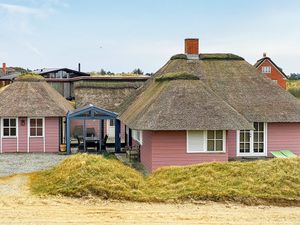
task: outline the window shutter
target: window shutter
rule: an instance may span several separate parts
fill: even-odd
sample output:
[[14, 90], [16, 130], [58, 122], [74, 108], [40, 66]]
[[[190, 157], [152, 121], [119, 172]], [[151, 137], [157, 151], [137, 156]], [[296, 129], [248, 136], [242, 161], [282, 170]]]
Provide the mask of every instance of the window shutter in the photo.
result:
[[205, 141], [206, 143], [205, 136], [205, 131], [187, 131], [187, 152], [190, 153], [202, 152], [205, 151]]

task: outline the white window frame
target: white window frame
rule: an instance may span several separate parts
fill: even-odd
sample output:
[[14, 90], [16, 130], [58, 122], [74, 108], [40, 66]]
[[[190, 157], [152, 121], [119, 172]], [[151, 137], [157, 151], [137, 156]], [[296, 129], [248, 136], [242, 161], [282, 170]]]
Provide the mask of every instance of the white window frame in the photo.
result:
[[138, 143], [142, 145], [143, 141], [143, 134], [142, 130], [132, 130], [132, 138], [138, 142]]
[[267, 74], [271, 73], [272, 69], [272, 67], [270, 66], [262, 66], [262, 73]]
[[264, 152], [262, 153], [255, 153], [254, 150], [254, 130], [250, 130], [250, 152], [248, 153], [241, 153], [240, 150], [240, 130], [237, 130], [236, 135], [236, 155], [239, 157], [252, 157], [261, 156], [267, 156], [268, 153], [267, 148], [267, 141], [268, 143], [267, 134], [267, 127], [268, 129], [267, 123], [264, 123]]
[[189, 131], [191, 130], [187, 130], [186, 133], [186, 152], [190, 154], [197, 153], [195, 154], [202, 153], [206, 153], [215, 154], [222, 153], [226, 153], [226, 130], [222, 130], [223, 132], [223, 151], [208, 151], [207, 148], [207, 140], [208, 142], [207, 135], [207, 130], [203, 130], [204, 140], [204, 144], [203, 149], [200, 149], [199, 147], [199, 151], [192, 150], [192, 152], [189, 148]]
[[[43, 117], [32, 117], [28, 118], [28, 136], [31, 138], [44, 138], [45, 136], [45, 118]], [[33, 119], [42, 119], [42, 136], [31, 136], [30, 129], [31, 129], [30, 120]]]
[[[1, 138], [18, 138], [18, 117], [4, 117], [2, 118], [1, 119]], [[16, 121], [16, 135], [14, 136], [5, 136], [4, 133], [4, 119], [15, 119]], [[10, 129], [11, 127], [9, 126], [8, 128]]]

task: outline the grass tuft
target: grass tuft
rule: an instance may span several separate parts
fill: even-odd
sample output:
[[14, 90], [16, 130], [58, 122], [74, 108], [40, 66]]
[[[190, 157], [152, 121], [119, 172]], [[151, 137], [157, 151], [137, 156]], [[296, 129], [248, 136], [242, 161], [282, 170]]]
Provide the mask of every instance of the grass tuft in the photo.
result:
[[162, 81], [179, 80], [199, 80], [199, 77], [195, 75], [185, 72], [179, 72], [177, 73], [169, 73], [163, 74], [155, 78], [156, 81]]
[[16, 80], [44, 80], [44, 77], [41, 76], [37, 74], [31, 73], [25, 73], [27, 74], [23, 74], [16, 78]]
[[69, 157], [60, 164], [54, 168], [31, 175], [31, 189], [35, 194], [44, 195], [62, 195], [75, 197], [79, 197], [93, 195], [105, 199], [115, 199], [136, 201], [157, 202], [176, 202], [209, 200], [214, 201], [231, 201], [254, 205], [256, 204], [295, 205], [300, 205], [300, 158], [286, 159], [259, 160], [252, 162], [211, 163], [180, 167], [167, 167], [159, 169], [147, 177], [143, 177], [140, 173], [126, 166], [114, 159], [106, 159], [101, 156], [82, 154]]

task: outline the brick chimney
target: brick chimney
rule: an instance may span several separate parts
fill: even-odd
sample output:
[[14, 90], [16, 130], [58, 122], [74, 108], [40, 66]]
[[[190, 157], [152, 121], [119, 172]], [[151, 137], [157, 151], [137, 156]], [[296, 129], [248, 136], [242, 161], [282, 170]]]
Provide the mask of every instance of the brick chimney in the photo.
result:
[[6, 63], [3, 63], [2, 66], [2, 73], [5, 74], [6, 74], [7, 70], [6, 65]]
[[188, 59], [190, 60], [194, 60], [199, 59], [199, 40], [196, 38], [189, 38], [185, 39], [185, 54], [186, 54]]

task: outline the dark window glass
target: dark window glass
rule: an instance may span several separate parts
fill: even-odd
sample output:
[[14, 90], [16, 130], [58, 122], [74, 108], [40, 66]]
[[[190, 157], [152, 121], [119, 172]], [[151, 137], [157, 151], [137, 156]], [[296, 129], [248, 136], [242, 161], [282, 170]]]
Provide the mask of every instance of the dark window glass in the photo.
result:
[[4, 128], [3, 131], [3, 135], [5, 136], [9, 136], [9, 128]]
[[9, 126], [9, 119], [3, 119], [3, 125], [5, 126]]
[[10, 136], [16, 136], [16, 128], [10, 128]]
[[43, 132], [42, 128], [37, 128], [36, 133], [37, 136], [43, 136]]
[[16, 119], [10, 119], [10, 125], [11, 127], [15, 127], [16, 125]]
[[44, 120], [41, 119], [37, 119], [36, 121], [37, 127], [42, 127], [43, 126], [43, 122], [42, 121]]

